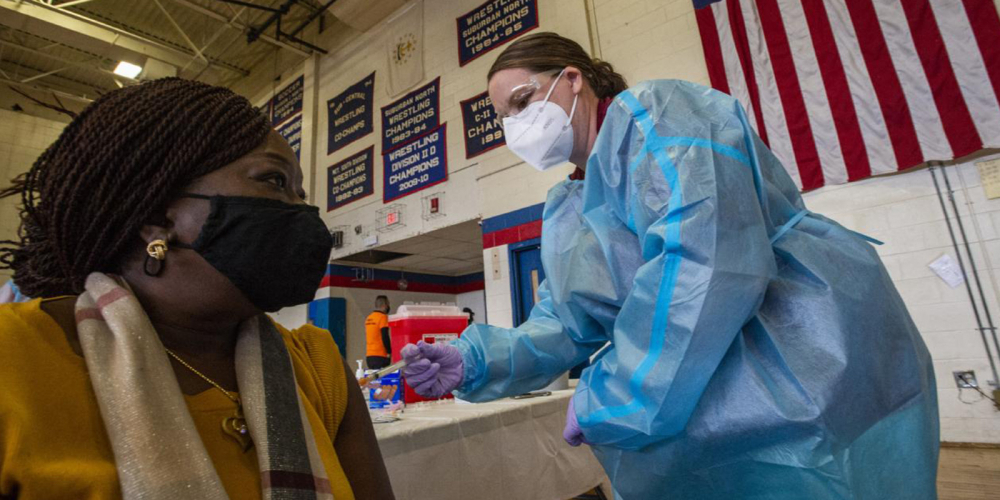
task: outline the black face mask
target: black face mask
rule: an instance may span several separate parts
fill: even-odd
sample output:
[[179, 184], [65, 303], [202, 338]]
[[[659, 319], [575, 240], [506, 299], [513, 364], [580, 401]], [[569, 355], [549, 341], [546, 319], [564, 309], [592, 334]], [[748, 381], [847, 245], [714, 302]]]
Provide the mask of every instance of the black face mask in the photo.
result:
[[211, 204], [210, 213], [197, 238], [191, 245], [172, 243], [176, 247], [195, 250], [216, 269], [230, 280], [259, 309], [269, 312], [311, 301], [324, 277], [333, 243], [332, 239], [315, 206], [290, 204], [269, 198], [185, 194], [184, 197], [209, 200]]

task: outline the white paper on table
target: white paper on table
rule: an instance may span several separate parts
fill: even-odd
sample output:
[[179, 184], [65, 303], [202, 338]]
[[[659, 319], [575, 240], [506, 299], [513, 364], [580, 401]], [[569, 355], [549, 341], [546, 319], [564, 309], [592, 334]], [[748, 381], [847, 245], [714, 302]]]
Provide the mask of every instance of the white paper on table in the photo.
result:
[[953, 258], [948, 254], [944, 254], [929, 264], [929, 267], [944, 281], [952, 288], [957, 287], [963, 283], [965, 279], [960, 268]]

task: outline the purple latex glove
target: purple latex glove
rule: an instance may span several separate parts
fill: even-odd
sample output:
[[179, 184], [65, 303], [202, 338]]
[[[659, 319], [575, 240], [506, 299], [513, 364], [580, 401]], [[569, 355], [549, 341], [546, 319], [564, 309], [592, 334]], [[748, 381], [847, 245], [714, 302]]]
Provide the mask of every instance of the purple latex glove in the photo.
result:
[[402, 372], [406, 382], [421, 396], [427, 398], [439, 398], [449, 393], [460, 385], [464, 376], [464, 367], [461, 353], [457, 348], [444, 344], [430, 344], [420, 341], [417, 345], [411, 344], [404, 346], [401, 352], [402, 357], [407, 363]]
[[589, 444], [584, 437], [576, 416], [573, 398], [571, 398], [567, 410], [566, 424], [563, 433], [564, 440], [570, 445], [576, 447], [582, 444]]

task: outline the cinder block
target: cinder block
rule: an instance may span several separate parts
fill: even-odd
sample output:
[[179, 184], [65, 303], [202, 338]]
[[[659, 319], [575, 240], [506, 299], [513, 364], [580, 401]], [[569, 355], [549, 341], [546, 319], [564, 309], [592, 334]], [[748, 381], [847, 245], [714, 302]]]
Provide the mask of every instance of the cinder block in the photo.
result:
[[[988, 199], [982, 186], [969, 187], [966, 191], [956, 190], [956, 202], [960, 202], [960, 209], [966, 198], [973, 205], [975, 213], [993, 212], [1000, 211], [1000, 198], [994, 199]], [[959, 197], [960, 193], [962, 196], [961, 200]], [[953, 184], [953, 188], [957, 189]]]
[[[922, 230], [922, 243], [915, 248], [916, 250], [945, 247], [952, 244], [952, 240], [945, 220], [926, 223], [919, 226]], [[972, 234], [972, 228], [969, 223], [969, 220], [965, 220], [966, 226], [967, 234]], [[956, 238], [958, 235], [953, 223], [952, 231], [956, 231]], [[976, 241], [979, 239], [974, 239], [970, 237], [970, 241]], [[971, 219], [971, 217], [963, 217], [967, 219]]]
[[647, 13], [647, 4], [642, 0], [616, 0], [613, 2], [595, 6], [595, 12], [599, 24], [613, 28], [625, 24], [642, 16]]
[[944, 219], [944, 215], [940, 206], [939, 200], [934, 196], [923, 196], [884, 206], [888, 214], [888, 222], [893, 227], [902, 227], [920, 224]]
[[911, 310], [927, 304], [936, 304], [942, 302], [942, 294], [937, 282], [941, 280], [936, 277], [928, 277], [908, 280], [896, 281], [895, 284], [897, 289], [907, 306]]
[[1000, 418], [953, 418], [943, 417], [941, 421], [941, 441], [945, 442], [964, 443], [970, 442], [983, 443], [1000, 443]]
[[511, 309], [498, 309], [496, 310], [489, 310], [488, 314], [490, 323], [494, 326], [505, 328], [514, 328], [513, 322], [512, 311]]
[[1000, 420], [995, 409], [990, 401], [983, 397], [976, 391], [969, 389], [960, 390], [954, 386], [950, 388], [939, 388], [938, 392], [939, 398], [939, 413], [942, 418], [985, 419], [991, 419], [996, 418]]
[[[949, 175], [954, 171], [955, 176], [959, 178], [959, 183], [969, 189], [982, 185], [981, 178], [975, 161], [974, 161], [961, 164], [954, 167], [949, 170]], [[984, 161], [984, 159], [980, 159], [979, 161]]]
[[933, 358], [940, 361], [947, 360], [959, 360], [980, 357], [984, 355], [984, 349], [980, 333], [975, 329], [940, 332], [925, 332], [922, 336]]
[[924, 249], [926, 245], [925, 232], [925, 225], [917, 225], [895, 228], [891, 228], [883, 233], [869, 235], [883, 241], [884, 245], [875, 247], [880, 255], [890, 255], [918, 251]]
[[838, 216], [840, 218], [836, 220], [847, 228], [866, 234], [880, 234], [886, 231], [890, 226], [889, 220], [890, 216], [884, 206], [844, 213]]
[[953, 303], [924, 304], [919, 307], [908, 307], [914, 321], [921, 332], [932, 332], [951, 331], [961, 329], [973, 329], [977, 328], [971, 305], [967, 302]]
[[[928, 279], [935, 283], [940, 293], [941, 303], [966, 302], [969, 300], [967, 290], [963, 283], [953, 288], [937, 276]], [[993, 289], [984, 281], [984, 290], [987, 294], [987, 300], [991, 300], [991, 296], [988, 292]]]
[[902, 279], [902, 272], [899, 260], [899, 256], [893, 256], [884, 256], [880, 257], [884, 267], [885, 267], [891, 279], [898, 281]]
[[909, 279], [922, 278], [936, 276], [929, 266], [929, 264], [947, 252], [955, 260], [955, 255], [950, 246], [947, 247], [935, 248], [912, 252], [897, 254], [897, 261], [900, 267], [901, 275], [901, 279]]
[[[985, 263], [992, 269], [1000, 269], [1000, 240], [991, 240], [985, 242], [981, 245], [985, 247], [986, 254], [984, 257], [988, 259]], [[974, 252], [973, 256], [975, 259], [976, 255]], [[978, 262], [983, 263], [983, 259]]]
[[665, 16], [669, 20], [682, 16], [690, 16], [694, 15], [693, 3], [687, 0], [649, 0], [652, 5], [661, 5], [665, 12]]

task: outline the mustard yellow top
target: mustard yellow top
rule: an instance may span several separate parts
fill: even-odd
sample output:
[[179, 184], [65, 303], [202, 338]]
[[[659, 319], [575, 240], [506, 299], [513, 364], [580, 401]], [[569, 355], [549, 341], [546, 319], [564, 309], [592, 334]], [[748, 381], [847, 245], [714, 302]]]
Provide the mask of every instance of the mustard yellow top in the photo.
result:
[[[25, 303], [0, 305], [0, 497], [22, 500], [47, 499], [117, 499], [121, 496], [113, 454], [83, 358], [73, 352], [62, 329], [41, 307], [41, 299]], [[304, 405], [329, 477], [333, 494], [338, 500], [355, 499], [332, 444], [347, 407], [347, 385], [343, 364], [336, 345], [327, 331], [310, 326], [291, 331], [278, 326], [290, 355]], [[260, 498], [261, 490], [259, 471], [255, 449], [245, 453], [221, 429], [221, 419], [232, 415], [234, 404], [217, 390], [211, 389], [185, 398], [197, 429], [230, 498], [237, 499]]]

